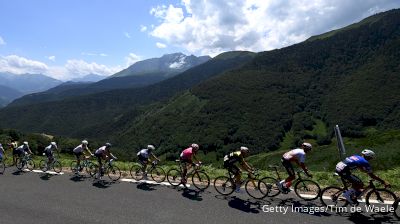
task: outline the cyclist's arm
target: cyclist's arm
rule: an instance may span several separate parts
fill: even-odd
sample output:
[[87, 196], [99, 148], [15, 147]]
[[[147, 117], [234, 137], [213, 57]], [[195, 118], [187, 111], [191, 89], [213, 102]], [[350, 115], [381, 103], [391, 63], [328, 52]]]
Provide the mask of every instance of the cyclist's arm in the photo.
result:
[[151, 157], [155, 160], [161, 161], [152, 153], [151, 152], [150, 157]]
[[117, 159], [117, 157], [116, 157], [110, 152], [108, 153], [109, 157], [111, 157], [113, 159]]
[[245, 161], [244, 160], [240, 163], [241, 165], [241, 167], [245, 170], [250, 173], [254, 171], [253, 170], [251, 166]]
[[310, 176], [312, 175], [310, 174], [308, 169], [305, 164], [306, 163], [299, 163], [299, 165], [309, 177]]
[[88, 154], [92, 156], [93, 156], [93, 154], [88, 147], [85, 148], [86, 152], [90, 153]]
[[28, 150], [29, 154], [33, 154], [30, 148], [28, 146]]
[[193, 154], [192, 163], [194, 163], [194, 159], [197, 163], [202, 162], [195, 156], [197, 155]]
[[368, 172], [367, 170], [361, 169], [361, 170], [369, 175], [370, 178], [371, 176], [371, 178], [380, 182], [386, 186], [390, 186], [390, 184], [374, 174], [373, 172]]

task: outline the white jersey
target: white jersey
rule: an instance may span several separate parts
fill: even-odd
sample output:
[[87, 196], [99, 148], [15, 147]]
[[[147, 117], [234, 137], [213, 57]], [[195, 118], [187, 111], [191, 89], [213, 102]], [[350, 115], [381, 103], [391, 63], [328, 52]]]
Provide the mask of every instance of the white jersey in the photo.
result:
[[140, 156], [146, 159], [148, 159], [150, 154], [148, 150], [149, 149], [144, 149], [140, 150], [137, 154], [137, 156]]
[[52, 145], [47, 146], [44, 150], [44, 151], [48, 151], [51, 152], [53, 148]]
[[78, 145], [75, 149], [74, 147], [73, 151], [75, 153], [81, 153], [85, 150], [88, 149], [87, 146], [83, 146], [83, 144]]
[[106, 146], [103, 146], [101, 147], [95, 151], [95, 154], [99, 154], [103, 155], [106, 151]]
[[296, 160], [300, 162], [300, 163], [304, 163], [306, 158], [306, 155], [303, 149], [299, 148], [295, 149], [294, 149], [288, 152], [283, 155], [283, 158], [290, 161]]

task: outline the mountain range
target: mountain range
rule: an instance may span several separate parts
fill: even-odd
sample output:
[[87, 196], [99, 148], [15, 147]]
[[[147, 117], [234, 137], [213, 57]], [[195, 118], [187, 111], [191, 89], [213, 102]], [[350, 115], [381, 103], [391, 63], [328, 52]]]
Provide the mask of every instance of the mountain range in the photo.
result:
[[25, 131], [44, 132], [81, 138], [90, 138], [115, 142], [115, 146], [124, 149], [139, 148], [150, 143], [155, 144], [159, 149], [158, 153], [175, 154], [190, 142], [199, 142], [203, 151], [215, 151], [220, 159], [224, 153], [244, 145], [250, 147], [253, 152], [271, 151], [278, 148], [287, 135], [293, 135], [291, 145], [295, 145], [305, 138], [316, 144], [323, 145], [330, 141], [333, 132], [310, 134], [309, 130], [320, 124], [330, 131], [335, 124], [340, 124], [344, 136], [362, 136], [372, 127], [379, 130], [400, 129], [400, 81], [398, 60], [400, 62], [400, 10], [396, 9], [374, 15], [350, 26], [313, 37], [301, 43], [280, 49], [256, 53], [250, 52], [226, 52], [174, 76], [145, 86], [122, 88], [107, 91], [69, 97], [45, 103], [41, 102], [28, 105], [11, 105], [0, 110], [0, 126], [20, 129]]

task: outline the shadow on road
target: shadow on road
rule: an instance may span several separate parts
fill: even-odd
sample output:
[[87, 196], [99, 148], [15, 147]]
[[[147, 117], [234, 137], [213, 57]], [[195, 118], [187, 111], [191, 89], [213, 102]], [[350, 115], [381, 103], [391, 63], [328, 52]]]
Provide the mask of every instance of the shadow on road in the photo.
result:
[[87, 177], [84, 175], [78, 175], [80, 174], [76, 175], [77, 174], [73, 175], [70, 177], [70, 181], [71, 180], [75, 182], [81, 182], [86, 180], [87, 179], [91, 177]]
[[182, 191], [182, 196], [191, 200], [196, 201], [202, 201], [203, 199], [201, 195], [201, 191], [197, 190], [193, 190], [188, 188], [183, 188]]
[[137, 189], [143, 190], [146, 191], [153, 191], [157, 189], [154, 187], [154, 185], [146, 183], [142, 182], [144, 183], [141, 183], [137, 184]]
[[47, 173], [43, 173], [41, 174], [40, 175], [40, 179], [48, 181], [49, 180], [50, 180], [53, 175], [51, 175]]
[[392, 216], [394, 215], [381, 215], [375, 214], [367, 215], [360, 213], [350, 213], [349, 216], [348, 220], [356, 224], [375, 223], [399, 223], [399, 220], [395, 219], [396, 218]]
[[95, 180], [92, 185], [96, 187], [101, 189], [105, 189], [111, 186], [111, 185], [116, 183], [117, 182], [102, 180]]
[[255, 214], [260, 213], [261, 208], [261, 204], [258, 202], [254, 202], [247, 200], [243, 200], [234, 196], [233, 197], [232, 196], [228, 202], [228, 205], [232, 208], [237, 209], [244, 212], [249, 213], [253, 213]]
[[22, 175], [24, 172], [20, 170], [17, 170], [11, 173], [14, 175]]

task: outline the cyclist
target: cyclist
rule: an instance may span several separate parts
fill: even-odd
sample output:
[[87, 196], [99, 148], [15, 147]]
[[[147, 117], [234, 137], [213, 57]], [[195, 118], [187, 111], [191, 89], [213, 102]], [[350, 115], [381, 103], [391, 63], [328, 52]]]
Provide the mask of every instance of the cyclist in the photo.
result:
[[181, 152], [180, 157], [181, 164], [183, 168], [181, 184], [182, 183], [185, 187], [187, 182], [186, 177], [188, 169], [188, 167], [193, 165], [194, 164], [193, 159], [195, 159], [198, 163], [198, 164], [202, 163], [196, 157], [196, 155], [199, 149], [199, 145], [195, 143], [194, 143], [188, 148], [187, 148]]
[[56, 142], [51, 142], [49, 146], [47, 146], [44, 150], [44, 154], [47, 156], [48, 160], [47, 165], [52, 163], [54, 159], [54, 155], [53, 151], [54, 151], [58, 149]]
[[230, 173], [234, 174], [235, 181], [236, 187], [235, 191], [240, 193], [241, 179], [241, 173], [240, 169], [236, 165], [237, 161], [239, 163], [242, 169], [250, 173], [253, 173], [253, 168], [243, 159], [248, 156], [249, 152], [249, 150], [247, 147], [241, 146], [239, 151], [232, 152], [227, 155], [224, 156], [224, 168], [226, 168]]
[[1, 142], [0, 145], [0, 160], [1, 162], [5, 154], [4, 147], [3, 149]]
[[336, 166], [336, 172], [343, 178], [348, 181], [352, 184], [352, 188], [344, 192], [343, 195], [350, 204], [354, 204], [357, 203], [357, 197], [362, 193], [363, 184], [361, 180], [357, 177], [351, 173], [351, 171], [357, 169], [357, 168], [363, 172], [367, 173], [371, 178], [376, 180], [382, 183], [386, 187], [390, 187], [390, 184], [377, 176], [373, 173], [369, 161], [375, 157], [375, 153], [371, 150], [365, 148], [361, 153], [361, 155], [353, 155], [347, 158], [340, 162]]
[[27, 154], [33, 154], [29, 147], [29, 143], [26, 141], [25, 141], [22, 143], [24, 144], [16, 148], [16, 152], [17, 154], [20, 158]]
[[13, 163], [14, 164], [16, 164], [17, 156], [18, 158], [18, 153], [17, 149], [18, 145], [16, 141], [12, 142], [7, 145], [12, 149]]
[[[88, 142], [87, 140], [83, 140], [80, 145], [79, 145], [73, 149], [73, 153], [75, 156], [77, 160], [77, 167], [79, 167], [79, 173], [83, 169], [80, 165], [82, 155], [83, 156], [85, 156], [85, 151], [89, 153], [89, 155], [94, 156], [92, 152], [89, 150], [88, 146]], [[78, 170], [76, 171], [77, 173], [78, 171]]]
[[143, 174], [144, 174], [143, 179], [147, 179], [147, 175], [146, 171], [147, 165], [148, 164], [155, 160], [160, 161], [153, 153], [153, 152], [155, 149], [156, 148], [152, 145], [148, 145], [146, 149], [144, 149], [140, 150], [137, 154], [139, 162], [142, 166], [142, 170]]
[[312, 176], [309, 172], [305, 164], [306, 154], [310, 152], [312, 149], [312, 145], [309, 143], [306, 142], [302, 143], [301, 148], [297, 148], [289, 151], [284, 154], [282, 159], [281, 160], [282, 164], [285, 168], [289, 176], [289, 177], [284, 180], [283, 180], [278, 183], [278, 187], [281, 192], [288, 193], [293, 180], [296, 178], [294, 170], [292, 163], [293, 162], [300, 166], [309, 177], [313, 177]]
[[111, 146], [113, 146], [109, 143], [106, 143], [106, 144], [95, 151], [94, 155], [97, 157], [99, 166], [99, 170], [98, 172], [99, 176], [95, 178], [97, 178], [103, 175], [103, 167], [102, 160], [106, 160], [108, 161], [111, 159], [117, 159], [110, 151]]

